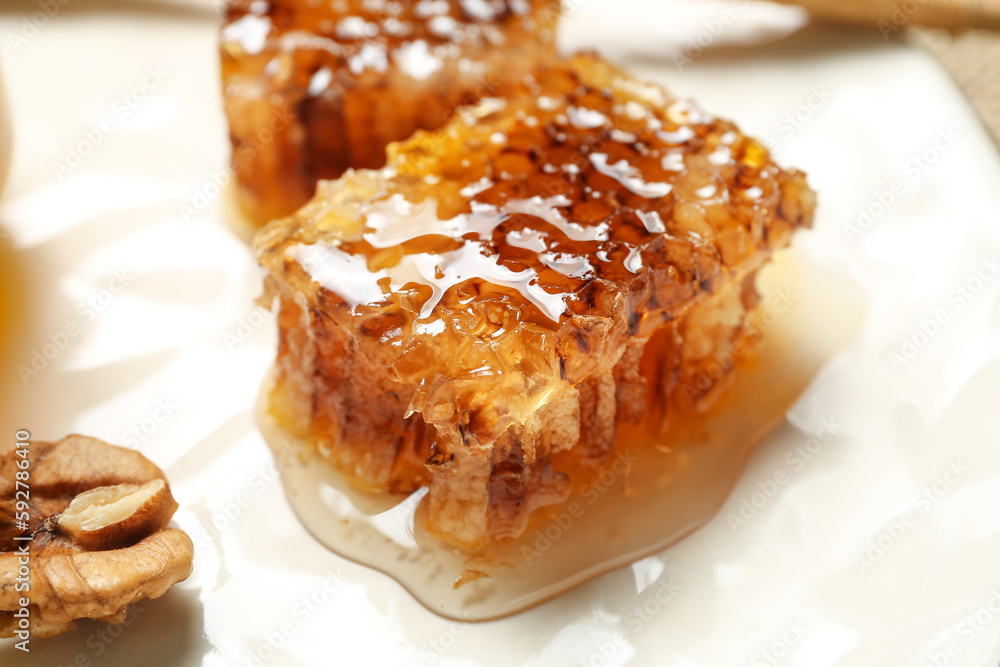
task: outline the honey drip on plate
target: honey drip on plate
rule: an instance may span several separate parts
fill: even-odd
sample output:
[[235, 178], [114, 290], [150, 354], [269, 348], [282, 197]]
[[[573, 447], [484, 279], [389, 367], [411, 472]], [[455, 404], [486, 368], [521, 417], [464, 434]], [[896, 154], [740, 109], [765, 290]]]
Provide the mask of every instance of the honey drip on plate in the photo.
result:
[[813, 267], [803, 272], [792, 253], [781, 255], [761, 276], [762, 307], [769, 308], [783, 289], [793, 285], [795, 304], [771, 323], [760, 346], [737, 360], [731, 384], [708, 412], [673, 421], [665, 434], [656, 435], [640, 429], [620, 427], [615, 450], [600, 473], [580, 485], [566, 502], [536, 514], [520, 538], [490, 543], [485, 549], [470, 553], [450, 546], [428, 535], [424, 527], [425, 488], [407, 497], [364, 493], [351, 486], [308, 446], [279, 427], [269, 411], [272, 383], [264, 384], [258, 411], [258, 424], [279, 462], [290, 503], [308, 530], [335, 553], [381, 571], [398, 581], [419, 601], [436, 613], [459, 620], [485, 620], [509, 615], [542, 602], [606, 572], [656, 553], [697, 529], [715, 515], [737, 481], [754, 446], [779, 423], [825, 361], [850, 338], [860, 322], [859, 306], [832, 288], [844, 280]]

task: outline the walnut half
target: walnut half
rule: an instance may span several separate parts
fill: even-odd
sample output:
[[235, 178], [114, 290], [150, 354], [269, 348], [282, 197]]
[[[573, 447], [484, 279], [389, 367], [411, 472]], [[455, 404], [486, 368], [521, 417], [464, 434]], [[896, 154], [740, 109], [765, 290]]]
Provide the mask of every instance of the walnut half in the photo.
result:
[[[140, 453], [73, 434], [56, 443], [34, 442], [22, 456], [16, 450], [0, 456], [0, 638], [14, 637], [21, 626], [22, 600], [27, 599], [28, 629], [33, 637], [46, 637], [71, 629], [76, 619], [89, 618], [116, 624], [125, 620], [129, 605], [141, 599], [156, 599], [192, 573], [193, 542], [183, 531], [166, 527], [177, 506], [162, 471]], [[24, 458], [28, 463], [28, 493], [15, 483], [17, 471], [24, 470]], [[17, 536], [31, 536], [31, 541], [15, 540]]]

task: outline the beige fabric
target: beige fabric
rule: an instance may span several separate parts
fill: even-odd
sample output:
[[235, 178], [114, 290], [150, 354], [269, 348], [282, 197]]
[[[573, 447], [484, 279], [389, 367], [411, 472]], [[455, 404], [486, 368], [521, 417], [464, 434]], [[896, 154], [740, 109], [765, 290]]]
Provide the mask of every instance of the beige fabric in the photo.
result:
[[960, 86], [996, 140], [1000, 145], [1000, 0], [773, 0], [781, 3], [802, 6], [818, 17], [878, 26], [885, 37], [903, 37], [924, 47], [938, 58]]
[[958, 83], [996, 140], [1000, 144], [1000, 34], [986, 31], [974, 31], [958, 36], [952, 36], [940, 31], [915, 30], [910, 33], [913, 40], [926, 48], [937, 57]]

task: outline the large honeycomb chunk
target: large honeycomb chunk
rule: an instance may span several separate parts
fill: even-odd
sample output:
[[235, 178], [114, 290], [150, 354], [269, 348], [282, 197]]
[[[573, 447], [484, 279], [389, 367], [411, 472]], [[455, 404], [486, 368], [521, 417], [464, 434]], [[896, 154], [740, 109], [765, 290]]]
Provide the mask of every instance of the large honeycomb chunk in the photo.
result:
[[222, 79], [241, 208], [253, 220], [262, 223], [293, 212], [313, 195], [317, 180], [336, 178], [348, 168], [377, 168], [385, 164], [385, 145], [408, 137], [417, 129], [438, 129], [459, 106], [496, 93], [554, 55], [554, 31], [560, 8], [556, 0], [229, 0], [221, 40]]
[[352, 481], [370, 489], [401, 493], [429, 485], [427, 521], [431, 533], [467, 549], [522, 533], [533, 510], [563, 501], [582, 477], [601, 469], [625, 427], [662, 434], [675, 414], [704, 409], [721, 390], [692, 381], [707, 366], [732, 368], [732, 346], [743, 343], [745, 317], [757, 300], [752, 278], [774, 250], [788, 244], [795, 229], [811, 225], [815, 199], [800, 172], [779, 169], [759, 142], [743, 135], [736, 127], [586, 54], [545, 66], [504, 100], [488, 99], [452, 119], [443, 129], [391, 145], [386, 168], [351, 171], [335, 182], [321, 182], [316, 197], [293, 216], [263, 228], [255, 245], [279, 304], [280, 347], [271, 410], [286, 428], [303, 436]]

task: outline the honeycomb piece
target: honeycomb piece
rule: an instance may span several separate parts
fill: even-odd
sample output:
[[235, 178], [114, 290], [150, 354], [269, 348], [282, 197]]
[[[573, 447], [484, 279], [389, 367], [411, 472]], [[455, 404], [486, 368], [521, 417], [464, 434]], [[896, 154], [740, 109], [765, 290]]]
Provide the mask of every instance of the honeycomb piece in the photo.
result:
[[461, 113], [440, 130], [391, 145], [384, 169], [350, 171], [337, 181], [320, 183], [316, 197], [292, 217], [271, 223], [257, 234], [256, 250], [280, 305], [278, 375], [270, 408], [283, 426], [313, 442], [323, 456], [361, 487], [401, 493], [429, 485], [427, 523], [432, 534], [469, 550], [523, 532], [533, 511], [565, 500], [573, 487], [608, 461], [624, 424], [658, 435], [673, 415], [707, 408], [726, 384], [695, 382], [705, 371], [731, 370], [734, 346], [744, 342], [746, 314], [755, 304], [754, 274], [799, 228], [811, 225], [815, 201], [802, 173], [779, 169], [762, 146], [733, 126], [624, 73], [593, 55], [582, 54], [539, 70], [503, 100], [489, 99]]
[[559, 11], [559, 0], [323, 0], [229, 0], [221, 36], [222, 80], [241, 209], [258, 224], [293, 212], [313, 195], [317, 179], [337, 178], [348, 168], [377, 168], [384, 165], [386, 144], [409, 137], [415, 130], [440, 128], [457, 107], [494, 94], [554, 56], [554, 31]]

